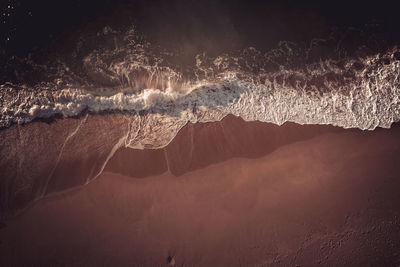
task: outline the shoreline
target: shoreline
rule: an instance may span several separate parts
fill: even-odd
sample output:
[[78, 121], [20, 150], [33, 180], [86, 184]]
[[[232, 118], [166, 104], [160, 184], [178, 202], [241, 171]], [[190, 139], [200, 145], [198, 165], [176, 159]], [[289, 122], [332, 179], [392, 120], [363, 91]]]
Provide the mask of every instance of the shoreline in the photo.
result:
[[[70, 188], [84, 185], [101, 173], [103, 164], [106, 171], [112, 171], [117, 168], [119, 173], [135, 177], [141, 177], [163, 173], [168, 170], [178, 176], [190, 171], [236, 157], [260, 157], [283, 145], [303, 140], [329, 132], [363, 132], [367, 134], [382, 131], [392, 131], [388, 129], [379, 128], [372, 132], [355, 129], [345, 129], [328, 125], [301, 125], [288, 122], [280, 126], [270, 123], [255, 121], [245, 121], [241, 118], [229, 115], [217, 122], [195, 123], [186, 123], [175, 136], [164, 135], [167, 145], [158, 149], [140, 149], [126, 148], [119, 144], [131, 130], [132, 114], [113, 113], [109, 114], [93, 114], [88, 113], [84, 117], [58, 119], [50, 123], [39, 121], [20, 126], [16, 125], [0, 131], [0, 136], [3, 141], [0, 152], [3, 156], [0, 160], [0, 171], [3, 175], [0, 184], [1, 195], [0, 204], [0, 213], [3, 218], [15, 215], [29, 205], [29, 203], [54, 192], [61, 192]], [[224, 148], [214, 153], [211, 145], [201, 146], [209, 137]], [[134, 170], [129, 170], [129, 160], [142, 163]], [[216, 157], [199, 158], [200, 153], [210, 153]], [[192, 149], [193, 159], [183, 156]], [[151, 165], [146, 159], [151, 159], [156, 163]], [[393, 129], [397, 128], [400, 124], [393, 124]], [[267, 136], [259, 142], [261, 136]], [[195, 143], [190, 142], [194, 137]]]

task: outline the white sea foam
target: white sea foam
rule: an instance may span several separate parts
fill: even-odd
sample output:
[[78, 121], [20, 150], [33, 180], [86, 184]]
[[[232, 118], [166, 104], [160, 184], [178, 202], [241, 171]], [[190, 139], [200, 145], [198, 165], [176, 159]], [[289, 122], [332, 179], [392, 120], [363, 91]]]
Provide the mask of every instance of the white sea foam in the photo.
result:
[[[8, 127], [14, 123], [27, 123], [36, 118], [48, 118], [57, 114], [67, 117], [79, 115], [84, 111], [95, 112], [115, 111], [128, 112], [135, 114], [151, 114], [158, 124], [175, 130], [189, 121], [194, 122], [216, 121], [231, 113], [249, 121], [257, 120], [280, 125], [287, 121], [303, 124], [329, 124], [346, 128], [359, 128], [365, 130], [372, 130], [378, 127], [388, 128], [400, 119], [400, 67], [399, 52], [397, 47], [380, 54], [365, 56], [361, 58], [338, 61], [328, 60], [298, 66], [282, 65], [269, 72], [264, 64], [261, 68], [255, 60], [275, 62], [276, 51], [261, 56], [255, 49], [251, 48], [245, 53], [247, 58], [241, 58], [225, 55], [212, 59], [196, 56], [196, 65], [191, 78], [183, 79], [183, 75], [169, 67], [162, 66], [162, 60], [150, 60], [143, 47], [134, 46], [111, 51], [95, 51], [84, 59], [84, 64], [89, 74], [111, 82], [118, 81], [120, 85], [117, 89], [102, 89], [98, 88], [87, 90], [83, 86], [76, 88], [69, 86], [62, 89], [53, 90], [49, 87], [33, 88], [1, 84], [0, 127]], [[140, 148], [140, 138], [136, 135], [136, 145]], [[148, 89], [138, 89], [139, 85]], [[142, 140], [147, 138], [142, 132]], [[104, 63], [105, 57], [109, 65]], [[143, 141], [147, 145], [151, 143]]]

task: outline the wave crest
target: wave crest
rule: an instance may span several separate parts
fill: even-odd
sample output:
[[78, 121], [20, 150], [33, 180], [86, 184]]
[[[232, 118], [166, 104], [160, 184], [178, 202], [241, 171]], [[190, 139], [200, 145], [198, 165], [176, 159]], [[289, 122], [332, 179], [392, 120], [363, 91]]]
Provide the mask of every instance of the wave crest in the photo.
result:
[[[150, 44], [137, 39], [131, 30], [120, 42], [114, 38], [114, 48], [95, 49], [83, 59], [83, 65], [89, 78], [96, 81], [88, 86], [67, 84], [62, 88], [49, 84], [32, 87], [7, 83], [1, 85], [0, 127], [7, 127], [14, 123], [26, 123], [36, 118], [47, 118], [59, 114], [67, 117], [79, 115], [84, 111], [93, 112], [115, 111], [128, 112], [134, 114], [149, 114], [161, 125], [164, 121], [171, 129], [171, 124], [182, 125], [189, 121], [193, 122], [216, 121], [228, 114], [239, 116], [246, 120], [256, 120], [281, 124], [288, 121], [304, 124], [330, 124], [346, 128], [356, 128], [372, 130], [378, 127], [388, 128], [394, 122], [399, 120], [400, 51], [396, 46], [384, 52], [350, 58], [326, 59], [308, 63], [314, 52], [313, 44], [308, 50], [302, 50], [293, 44], [286, 42], [281, 42], [278, 48], [263, 54], [255, 48], [249, 48], [236, 55], [224, 54], [213, 58], [203, 54], [197, 55], [194, 60], [196, 65], [182, 69], [168, 60], [172, 56], [164, 51], [155, 53]], [[112, 31], [104, 31], [108, 34]]]

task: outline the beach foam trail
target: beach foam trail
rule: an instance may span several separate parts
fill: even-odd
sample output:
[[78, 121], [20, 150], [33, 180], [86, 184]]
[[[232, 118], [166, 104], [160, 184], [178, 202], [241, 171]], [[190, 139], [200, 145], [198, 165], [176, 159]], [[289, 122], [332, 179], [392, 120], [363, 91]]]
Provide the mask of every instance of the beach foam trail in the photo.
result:
[[[250, 121], [258, 120], [280, 125], [287, 121], [303, 124], [329, 124], [346, 128], [356, 128], [372, 130], [378, 127], [389, 128], [393, 122], [399, 121], [400, 113], [399, 103], [400, 67], [400, 50], [396, 47], [377, 53], [358, 53], [356, 57], [331, 58], [312, 60], [314, 51], [320, 49], [314, 40], [308, 49], [301, 49], [293, 44], [285, 42], [280, 43], [278, 48], [263, 54], [254, 48], [249, 48], [236, 54], [224, 54], [213, 58], [203, 54], [195, 56], [195, 65], [183, 68], [170, 62], [171, 55], [166, 52], [155, 53], [149, 43], [139, 42], [131, 30], [119, 42], [114, 35], [115, 47], [94, 49], [82, 59], [82, 64], [85, 82], [70, 82], [77, 74], [64, 65], [59, 65], [53, 81], [38, 83], [34, 86], [19, 84], [5, 83], [1, 85], [0, 128], [6, 128], [15, 123], [26, 123], [38, 118], [47, 118], [57, 115], [68, 117], [79, 115], [83, 112], [100, 112], [117, 111], [135, 114], [152, 114], [160, 125], [182, 125], [188, 122], [218, 121], [229, 113]], [[109, 34], [113, 30], [105, 28], [103, 34]]]

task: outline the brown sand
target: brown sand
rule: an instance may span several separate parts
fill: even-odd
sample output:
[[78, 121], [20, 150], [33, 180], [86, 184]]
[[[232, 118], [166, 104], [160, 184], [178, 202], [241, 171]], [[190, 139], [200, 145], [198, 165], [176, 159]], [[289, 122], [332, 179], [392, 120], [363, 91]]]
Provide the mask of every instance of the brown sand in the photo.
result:
[[[229, 121], [186, 127], [166, 149], [147, 151], [121, 150], [114, 156], [105, 173], [85, 187], [46, 198], [18, 217], [6, 222], [7, 227], [0, 230], [0, 265], [38, 265], [97, 266], [101, 265], [166, 266], [167, 256], [175, 256], [177, 266], [312, 266], [318, 265], [333, 266], [398, 266], [400, 262], [400, 176], [400, 128], [370, 132], [351, 130], [339, 130], [329, 127], [323, 131], [316, 129], [301, 134], [306, 127], [295, 125], [288, 129], [257, 123], [246, 123], [231, 117]], [[142, 154], [146, 160], [137, 161]], [[194, 144], [189, 150], [187, 143]]]
[[14, 125], [9, 128], [0, 131], [0, 219], [4, 216], [24, 208], [35, 199], [52, 192], [62, 191], [71, 187], [82, 185], [97, 175], [101, 170], [105, 161], [114, 147], [127, 132], [129, 124], [129, 118], [123, 114], [108, 114], [107, 116], [97, 115], [84, 116], [77, 118], [60, 119], [50, 123], [38, 121], [23, 125]]
[[183, 128], [167, 147], [163, 149], [149, 150], [135, 150], [128, 148], [120, 148], [106, 166], [105, 171], [126, 175], [131, 177], [138, 178], [161, 174], [168, 170], [173, 174], [178, 176], [188, 172], [236, 157], [251, 158], [257, 158], [267, 154], [281, 146], [311, 138], [324, 133], [343, 131], [343, 129], [331, 126], [315, 125], [306, 125], [302, 126], [292, 123], [286, 123], [281, 126], [256, 121], [254, 122], [245, 122], [241, 118], [230, 115], [219, 122], [207, 123], [188, 124]]

